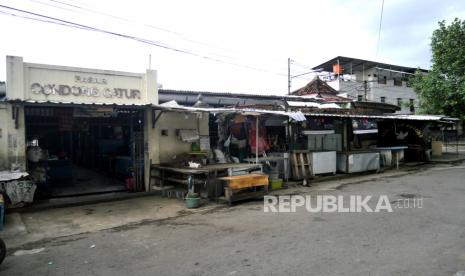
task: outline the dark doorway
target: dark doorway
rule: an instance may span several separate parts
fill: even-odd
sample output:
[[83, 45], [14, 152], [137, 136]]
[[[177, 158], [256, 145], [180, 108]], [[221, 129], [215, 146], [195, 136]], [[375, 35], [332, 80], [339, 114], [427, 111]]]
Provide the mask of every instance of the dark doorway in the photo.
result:
[[90, 107], [79, 106], [75, 107], [25, 107], [26, 137], [28, 144], [28, 170], [38, 184], [38, 196], [44, 198], [62, 197], [132, 190], [143, 190], [143, 141], [144, 111], [139, 109], [108, 107]]

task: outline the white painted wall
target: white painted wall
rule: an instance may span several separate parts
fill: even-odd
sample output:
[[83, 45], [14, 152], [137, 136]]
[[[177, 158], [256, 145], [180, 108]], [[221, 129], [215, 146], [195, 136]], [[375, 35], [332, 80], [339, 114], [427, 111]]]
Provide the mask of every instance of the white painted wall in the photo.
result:
[[[193, 113], [171, 112], [163, 113], [156, 124], [156, 130], [159, 143], [158, 142], [159, 151], [159, 163], [171, 162], [174, 155], [176, 155], [191, 151], [191, 143], [187, 143], [180, 140], [176, 135], [176, 129], [197, 129], [197, 115]], [[200, 135], [209, 135], [208, 114], [202, 114], [202, 118], [199, 118], [199, 123]], [[168, 136], [161, 136], [161, 132], [165, 128], [168, 132]]]
[[22, 171], [25, 171], [26, 167], [26, 148], [25, 139], [24, 116], [24, 108], [19, 106], [18, 115], [18, 129], [15, 128], [15, 122], [12, 118], [12, 113], [13, 105], [6, 103], [1, 103], [0, 106], [0, 170], [10, 170], [13, 164], [17, 163]]
[[[352, 75], [345, 75], [338, 80], [331, 82], [336, 84], [332, 84], [333, 87], [339, 87], [338, 91], [341, 93], [347, 93], [348, 97], [357, 101], [358, 95], [364, 95], [364, 80], [366, 80], [368, 88], [367, 95], [367, 100], [370, 101], [381, 102], [381, 98], [385, 97], [385, 102], [390, 104], [397, 105], [397, 99], [400, 98], [402, 99], [401, 111], [395, 112], [398, 114], [411, 114], [409, 105], [410, 99], [414, 100], [415, 111], [419, 105], [418, 97], [412, 88], [408, 87], [406, 82], [402, 80], [402, 86], [395, 86], [393, 78], [402, 77], [400, 73], [378, 70], [372, 68], [365, 71], [365, 75], [360, 72], [356, 72]], [[386, 84], [378, 84], [378, 76], [386, 76]]]

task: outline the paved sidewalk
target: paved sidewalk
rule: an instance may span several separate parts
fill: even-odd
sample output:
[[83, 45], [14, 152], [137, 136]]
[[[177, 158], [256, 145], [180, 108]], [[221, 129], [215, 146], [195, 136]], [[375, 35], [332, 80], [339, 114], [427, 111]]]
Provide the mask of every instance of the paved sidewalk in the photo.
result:
[[124, 200], [70, 207], [40, 210], [33, 212], [12, 213], [7, 214], [5, 228], [1, 234], [10, 249], [22, 246], [22, 245], [39, 241], [78, 234], [98, 231], [145, 221], [161, 220], [207, 210], [215, 207], [215, 204], [210, 204], [194, 210], [185, 208], [184, 203], [180, 200], [164, 198], [157, 196], [148, 196]]

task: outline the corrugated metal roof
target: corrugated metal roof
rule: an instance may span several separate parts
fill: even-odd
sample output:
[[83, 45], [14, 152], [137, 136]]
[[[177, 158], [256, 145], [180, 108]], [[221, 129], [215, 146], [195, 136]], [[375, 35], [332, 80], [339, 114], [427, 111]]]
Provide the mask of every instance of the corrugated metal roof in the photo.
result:
[[158, 89], [159, 95], [161, 94], [170, 95], [174, 94], [183, 95], [189, 95], [198, 96], [199, 94], [211, 96], [225, 97], [236, 98], [253, 98], [260, 99], [281, 100], [294, 99], [294, 100], [298, 99], [303, 101], [314, 102], [319, 101], [317, 102], [322, 102], [322, 100], [317, 99], [309, 97], [296, 95], [271, 95], [273, 94], [264, 95], [255, 93], [253, 94], [244, 93], [222, 92], [200, 91], [181, 90], [163, 89]]
[[459, 119], [453, 118], [441, 115], [394, 115], [374, 115], [352, 114], [337, 114], [317, 113], [305, 113], [306, 116], [316, 116], [333, 117], [356, 118], [364, 118], [381, 119], [404, 120], [427, 121], [455, 121]]
[[263, 94], [259, 94], [254, 92], [248, 93], [243, 93], [223, 92], [201, 91], [184, 90], [166, 89], [159, 89], [158, 92], [162, 94], [178, 94], [195, 95], [202, 94], [218, 96], [235, 97], [251, 97], [256, 98], [277, 99], [282, 99], [288, 95], [277, 95]]

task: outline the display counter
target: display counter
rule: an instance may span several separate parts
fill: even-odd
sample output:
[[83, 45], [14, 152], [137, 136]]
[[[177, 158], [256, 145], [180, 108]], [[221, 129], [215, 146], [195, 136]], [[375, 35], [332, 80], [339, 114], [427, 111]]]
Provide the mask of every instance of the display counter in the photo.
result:
[[337, 153], [337, 170], [341, 172], [348, 173], [352, 173], [370, 171], [375, 171], [379, 170], [380, 166], [380, 153], [377, 151], [371, 151], [365, 150], [367, 151], [353, 151]]

